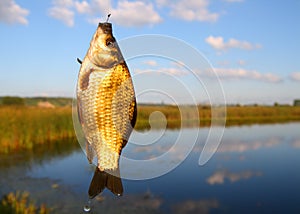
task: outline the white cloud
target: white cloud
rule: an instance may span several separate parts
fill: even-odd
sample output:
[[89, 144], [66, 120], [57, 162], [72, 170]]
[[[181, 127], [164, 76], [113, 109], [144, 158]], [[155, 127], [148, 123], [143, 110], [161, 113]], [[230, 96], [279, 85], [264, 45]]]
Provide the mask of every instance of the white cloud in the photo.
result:
[[29, 10], [22, 8], [17, 4], [16, 4], [14, 0], [1, 0], [0, 3], [0, 22], [3, 22], [9, 24], [14, 24], [16, 23], [26, 25], [28, 24], [28, 19], [27, 21], [26, 17], [29, 13]]
[[245, 41], [241, 41], [233, 38], [229, 39], [228, 42], [224, 42], [224, 38], [220, 36], [216, 37], [212, 36], [210, 36], [205, 39], [206, 43], [207, 43], [214, 48], [214, 49], [224, 51], [233, 48], [241, 49], [246, 50], [251, 50], [261, 48], [261, 45], [259, 44], [253, 44], [249, 42]]
[[153, 60], [147, 60], [149, 61], [144, 61], [144, 64], [154, 67], [158, 65], [157, 61]]
[[[107, 13], [107, 15], [110, 8], [110, 0], [91, 0], [90, 2], [85, 0], [80, 2], [79, 1], [69, 0], [53, 0], [52, 2], [52, 6], [48, 11], [49, 16], [61, 21], [65, 24], [70, 27], [74, 26], [75, 22], [74, 20], [76, 12], [80, 14], [88, 14], [86, 15], [92, 16]], [[97, 25], [98, 23], [101, 20], [97, 20]], [[88, 20], [95, 20], [90, 18], [89, 18]], [[92, 22], [94, 21], [89, 21]]]
[[53, 0], [53, 4], [58, 6], [65, 7], [71, 7], [73, 4], [73, 0]]
[[48, 15], [51, 17], [61, 21], [66, 25], [70, 27], [74, 26], [74, 16], [75, 14], [72, 9], [74, 5], [74, 4], [73, 0], [53, 0], [52, 3], [53, 6], [48, 10]]
[[[111, 21], [122, 26], [138, 26], [153, 25], [162, 22], [162, 18], [156, 10], [152, 1], [148, 1], [136, 0], [137, 1], [123, 0], [117, 1], [115, 5], [109, 0], [53, 0], [53, 6], [49, 11], [50, 16], [62, 21], [69, 26], [74, 26], [74, 16], [76, 13], [87, 16], [88, 22], [95, 24], [106, 19], [106, 16], [110, 13], [112, 14]], [[156, 7], [161, 8], [166, 8], [169, 12], [170, 16], [189, 21], [216, 22], [221, 14], [215, 12], [211, 12], [209, 9], [210, 0], [179, 0], [175, 1], [167, 0], [155, 0]]]
[[239, 3], [244, 2], [244, 0], [222, 0], [229, 3]]
[[111, 11], [112, 8], [110, 0], [91, 0], [89, 1], [85, 0], [80, 2], [79, 1], [75, 1], [75, 7], [78, 12], [82, 14], [86, 14], [90, 16], [99, 16], [100, 14], [104, 16], [108, 15]]
[[137, 73], [156, 74], [160, 75], [161, 74], [168, 74], [177, 76], [188, 75], [189, 73], [187, 69], [186, 70], [185, 65], [183, 62], [179, 61], [173, 62], [172, 60], [169, 64], [169, 67], [168, 65], [164, 67], [160, 65], [157, 61], [153, 60], [148, 60], [141, 62], [145, 65], [150, 66], [144, 69], [140, 69], [138, 68], [134, 69], [134, 72]]
[[74, 26], [74, 12], [67, 7], [63, 6], [55, 6], [51, 8], [50, 8], [48, 12], [49, 16], [50, 16], [61, 21], [65, 24], [70, 27]]
[[[283, 80], [282, 78], [274, 74], [270, 73], [261, 73], [255, 70], [249, 70], [241, 68], [214, 68], [214, 72], [218, 75], [219, 78], [226, 80], [252, 80], [263, 81], [273, 83], [277, 83]], [[171, 63], [169, 67], [157, 67], [158, 65], [156, 61], [150, 60], [143, 63], [152, 67], [156, 66], [155, 68], [143, 69], [134, 69], [134, 73], [139, 73], [158, 74], [165, 73], [178, 76], [189, 75], [188, 71], [181, 62]], [[199, 71], [195, 69], [193, 71], [198, 73], [201, 77], [205, 78], [215, 77], [211, 70], [203, 70]]]
[[92, 12], [92, 8], [91, 7], [87, 1], [77, 2], [77, 1], [73, 4], [75, 4], [75, 7], [78, 12], [78, 13], [82, 14], [86, 13], [90, 13]]
[[[272, 82], [274, 83], [282, 81], [282, 78], [274, 74], [270, 73], [261, 73], [255, 70], [249, 70], [241, 68], [214, 68], [214, 70], [218, 75], [220, 78], [229, 79], [247, 79], [264, 81], [268, 82]], [[208, 71], [206, 74], [210, 75], [209, 74]]]
[[217, 65], [222, 66], [226, 66], [230, 65], [230, 62], [227, 60], [221, 60], [223, 61], [219, 61], [218, 60]]
[[227, 179], [231, 182], [236, 182], [243, 179], [248, 179], [254, 176], [261, 176], [262, 174], [261, 172], [245, 171], [240, 172], [236, 173], [233, 173], [226, 170], [220, 170], [218, 171], [217, 171], [212, 175], [205, 180], [211, 185], [218, 184], [222, 184], [226, 181], [224, 180]]
[[154, 11], [153, 5], [150, 3], [146, 4], [145, 2], [141, 1], [130, 2], [128, 1], [119, 1], [116, 9], [112, 9], [111, 14], [112, 12], [112, 20], [115, 20], [116, 23], [121, 25], [124, 26], [139, 26], [155, 24], [161, 22], [162, 20], [158, 13]]
[[156, 74], [160, 74], [164, 73], [165, 74], [169, 74], [179, 76], [186, 75], [188, 74], [186, 70], [182, 68], [178, 67], [161, 67], [163, 68], [149, 69], [134, 69], [134, 73], [141, 73]]
[[246, 62], [245, 60], [238, 60], [237, 64], [238, 62], [238, 65], [243, 66], [247, 63]]
[[180, 68], [176, 67], [178, 68], [174, 68], [170, 67], [172, 68], [163, 68], [160, 70], [161, 72], [170, 74], [175, 75], [186, 75], [187, 73], [184, 69]]
[[294, 72], [290, 74], [289, 77], [290, 79], [296, 81], [300, 81], [300, 72]]
[[[76, 13], [88, 16], [87, 17], [87, 21], [94, 24], [98, 24], [98, 22], [105, 20], [107, 15], [110, 13], [112, 14], [111, 18], [112, 22], [122, 26], [138, 26], [153, 25], [162, 22], [162, 18], [155, 9], [153, 1], [147, 1], [137, 0], [133, 1], [127, 0], [121, 0], [112, 5], [112, 0], [52, 0], [53, 7], [49, 9], [49, 15], [57, 19], [62, 21], [69, 26], [74, 26], [74, 17]], [[215, 22], [219, 19], [220, 13], [209, 10], [210, 0], [177, 0], [173, 1], [169, 0], [155, 0], [156, 7], [161, 9], [162, 8], [169, 10], [169, 15], [176, 18], [188, 21]], [[223, 0], [229, 2], [241, 2], [244, 0]], [[234, 42], [235, 40], [229, 42]]]
[[139, 1], [130, 1], [126, 0], [118, 1], [116, 6], [114, 8], [111, 4], [111, 1], [107, 0], [93, 0], [89, 1], [83, 0], [85, 1], [75, 1], [74, 4], [75, 9], [78, 13], [86, 15], [88, 22], [93, 24], [97, 24], [101, 21], [103, 22], [108, 14], [112, 14], [110, 19], [112, 22], [122, 26], [138, 26], [151, 25], [156, 24], [162, 21], [162, 19], [159, 15], [155, 10], [153, 4], [149, 2]]
[[220, 14], [216, 13], [210, 12], [208, 8], [209, 4], [209, 0], [179, 0], [175, 1], [165, 0], [157, 0], [157, 3], [159, 7], [168, 7], [170, 10], [170, 15], [174, 17], [188, 21], [193, 21], [214, 22], [218, 20]]
[[170, 0], [156, 0], [156, 4], [158, 7], [162, 7], [167, 6], [170, 2]]
[[185, 68], [186, 64], [184, 62], [180, 61], [175, 61], [170, 64], [173, 66], [175, 66], [181, 69]]

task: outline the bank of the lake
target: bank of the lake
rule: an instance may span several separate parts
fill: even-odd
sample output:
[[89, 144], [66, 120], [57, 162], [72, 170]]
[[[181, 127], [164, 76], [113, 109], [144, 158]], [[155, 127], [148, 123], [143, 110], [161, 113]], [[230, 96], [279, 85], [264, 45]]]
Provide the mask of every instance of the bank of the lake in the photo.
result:
[[[45, 108], [33, 106], [0, 106], [0, 153], [7, 153], [24, 149], [32, 149], [37, 146], [48, 144], [53, 141], [70, 138], [75, 138], [75, 136], [72, 119], [72, 110], [71, 106], [63, 107]], [[296, 121], [300, 121], [300, 106], [226, 106], [226, 126], [240, 125], [263, 124], [282, 123]], [[150, 128], [149, 121], [149, 117], [151, 113], [157, 111], [162, 113], [165, 117], [167, 121], [167, 128], [181, 128], [181, 116], [180, 111], [182, 107], [167, 105], [139, 105], [137, 123], [135, 128], [139, 130]], [[195, 126], [200, 126], [202, 127], [211, 125], [211, 108], [208, 106], [198, 106], [198, 114], [186, 112], [184, 113], [189, 116], [184, 118], [189, 121], [183, 121], [185, 125], [190, 127]], [[160, 120], [154, 122], [160, 123]]]

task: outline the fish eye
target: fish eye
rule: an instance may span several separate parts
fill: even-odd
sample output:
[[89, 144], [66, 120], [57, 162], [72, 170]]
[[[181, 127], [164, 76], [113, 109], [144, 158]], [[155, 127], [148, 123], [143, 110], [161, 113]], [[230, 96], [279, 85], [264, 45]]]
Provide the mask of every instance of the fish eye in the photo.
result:
[[106, 40], [106, 46], [111, 47], [111, 48], [115, 46], [114, 45], [115, 39], [111, 38], [110, 38]]

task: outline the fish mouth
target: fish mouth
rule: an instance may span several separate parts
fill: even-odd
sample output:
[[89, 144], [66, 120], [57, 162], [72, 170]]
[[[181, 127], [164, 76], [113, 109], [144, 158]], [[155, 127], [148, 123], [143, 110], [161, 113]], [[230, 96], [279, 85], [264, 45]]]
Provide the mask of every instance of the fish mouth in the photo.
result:
[[112, 34], [112, 24], [107, 22], [103, 22], [105, 23], [99, 23], [98, 26], [99, 27], [102, 29], [103, 33], [108, 34]]

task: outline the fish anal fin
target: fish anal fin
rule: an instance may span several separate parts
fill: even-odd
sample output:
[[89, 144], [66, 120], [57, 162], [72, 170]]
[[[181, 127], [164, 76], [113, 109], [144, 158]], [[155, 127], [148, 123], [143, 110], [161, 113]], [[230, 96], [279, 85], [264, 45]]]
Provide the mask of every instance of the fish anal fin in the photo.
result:
[[93, 198], [102, 192], [105, 188], [109, 189], [112, 193], [118, 196], [120, 196], [123, 194], [123, 190], [122, 181], [120, 177], [119, 169], [107, 171], [101, 171], [97, 166], [89, 188], [88, 193], [90, 198]]

